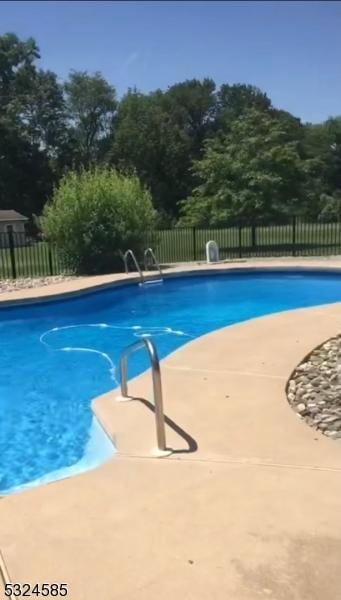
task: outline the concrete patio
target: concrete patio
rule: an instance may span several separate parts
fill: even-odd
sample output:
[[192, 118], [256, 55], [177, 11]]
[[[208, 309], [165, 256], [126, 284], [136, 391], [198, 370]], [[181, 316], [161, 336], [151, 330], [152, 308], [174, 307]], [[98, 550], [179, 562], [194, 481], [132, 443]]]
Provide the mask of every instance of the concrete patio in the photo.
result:
[[[339, 600], [341, 592], [341, 526], [340, 517], [341, 477], [341, 441], [326, 438], [304, 424], [287, 404], [285, 385], [293, 369], [311, 349], [341, 330], [341, 304], [332, 304], [259, 318], [216, 331], [186, 345], [162, 361], [167, 443], [174, 451], [170, 458], [156, 459], [149, 454], [155, 443], [150, 373], [146, 373], [129, 383], [129, 391], [141, 400], [124, 403], [116, 403], [117, 389], [95, 400], [93, 406], [95, 413], [118, 448], [118, 453], [110, 462], [91, 472], [0, 499], [0, 547], [12, 582], [67, 582], [71, 600], [174, 600], [204, 600], [208, 599], [255, 600], [262, 597], [277, 600]], [[340, 266], [341, 260], [269, 261], [270, 266]], [[75, 281], [59, 284], [71, 291]], [[37, 290], [26, 290], [32, 295], [39, 297]], [[256, 266], [265, 261], [250, 261]], [[18, 291], [8, 294], [13, 300]]]

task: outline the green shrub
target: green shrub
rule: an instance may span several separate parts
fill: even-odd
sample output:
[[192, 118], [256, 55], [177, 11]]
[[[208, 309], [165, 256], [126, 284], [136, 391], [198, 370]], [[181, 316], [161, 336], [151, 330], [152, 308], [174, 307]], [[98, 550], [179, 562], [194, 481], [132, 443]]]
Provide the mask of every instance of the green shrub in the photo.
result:
[[40, 222], [44, 237], [56, 245], [61, 258], [69, 268], [80, 274], [90, 274], [111, 272], [123, 269], [120, 253], [131, 247], [138, 255], [152, 242], [154, 229], [155, 215], [149, 191], [143, 187], [136, 176], [127, 176], [110, 169], [97, 169], [92, 171], [70, 172], [62, 179], [51, 200], [45, 207]]

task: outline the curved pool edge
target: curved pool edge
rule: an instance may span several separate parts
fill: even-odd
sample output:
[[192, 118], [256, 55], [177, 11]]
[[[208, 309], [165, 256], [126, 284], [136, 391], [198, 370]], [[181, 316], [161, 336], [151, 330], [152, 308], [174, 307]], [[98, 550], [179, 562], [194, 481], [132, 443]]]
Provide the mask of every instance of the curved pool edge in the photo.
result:
[[[340, 587], [339, 553], [341, 540], [338, 526], [341, 464], [340, 443], [319, 436], [296, 418], [285, 397], [286, 369], [308, 346], [341, 326], [341, 306], [333, 304], [278, 313], [250, 320], [208, 334], [181, 348], [162, 361], [165, 377], [165, 412], [200, 442], [198, 452], [156, 461], [121, 455], [89, 472], [2, 499], [1, 551], [13, 581], [55, 581], [56, 565], [69, 587], [85, 600], [102, 597], [108, 590], [117, 589], [119, 572], [119, 595], [129, 600], [136, 598], [146, 580], [144, 598], [155, 599], [166, 582], [173, 582], [168, 597], [183, 597], [190, 588], [199, 600], [212, 596], [212, 581], [217, 580], [217, 567], [223, 573], [213, 591], [228, 597], [255, 600], [255, 590], [272, 588], [290, 598], [292, 589], [300, 589], [304, 598], [311, 598], [311, 589], [322, 590], [325, 600], [334, 600]], [[227, 373], [225, 363], [214, 364], [219, 348], [207, 354], [202, 341], [212, 335], [234, 361]], [[195, 365], [218, 369], [219, 374], [207, 370], [205, 383], [195, 370]], [[142, 420], [143, 438], [149, 445], [150, 419]], [[252, 566], [241, 579], [240, 571], [226, 568], [233, 564]], [[131, 436], [135, 420], [133, 410], [126, 421]], [[269, 329], [277, 335], [271, 345], [266, 339]], [[172, 393], [173, 373], [177, 374], [178, 387]], [[143, 392], [145, 383], [140, 375], [137, 391]], [[149, 560], [151, 539], [154, 544], [154, 561]], [[219, 389], [215, 394], [209, 393], [214, 381]], [[120, 404], [122, 410], [134, 408], [134, 404]], [[327, 551], [331, 559], [321, 571]], [[203, 576], [198, 578], [198, 567], [204, 565]], [[257, 354], [248, 341], [259, 346]], [[91, 579], [83, 576], [88, 572], [95, 574]], [[193, 421], [193, 409], [200, 412]], [[132, 578], [132, 555], [135, 559]]]
[[[330, 439], [299, 421], [286, 399], [286, 383], [296, 365], [316, 346], [336, 332], [335, 316], [341, 332], [341, 302], [306, 308], [299, 308], [257, 317], [212, 331], [186, 343], [160, 361], [164, 394], [165, 413], [184, 434], [180, 435], [166, 425], [167, 445], [176, 450], [167, 460], [217, 461], [263, 465], [281, 464], [297, 468], [330, 469], [341, 469], [341, 441]], [[47, 485], [75, 481], [127, 457], [134, 459], [153, 458], [151, 451], [156, 446], [154, 415], [139, 398], [151, 400], [151, 377], [149, 369], [129, 381], [129, 393], [138, 400], [125, 403], [115, 402], [120, 390], [116, 388], [91, 400], [91, 410], [101, 430], [102, 443], [105, 437], [111, 446], [110, 455], [98, 460], [98, 452], [87, 454], [76, 464], [0, 494], [0, 500], [43, 488]], [[231, 428], [231, 419], [226, 406], [217, 413], [217, 401], [220, 397], [222, 384], [242, 401], [237, 424], [240, 430], [243, 420], [250, 423], [250, 410], [254, 412], [255, 400], [261, 400], [260, 412], [271, 399], [271, 410], [264, 423], [261, 418], [256, 428], [260, 439], [265, 425], [266, 438], [258, 451], [251, 447], [258, 439], [250, 440], [242, 452], [236, 451], [239, 445]], [[288, 437], [286, 444], [290, 440], [290, 456], [277, 455], [279, 441], [284, 431]], [[223, 438], [234, 437], [231, 448], [226, 448], [217, 426], [217, 421], [228, 424]], [[198, 450], [189, 453], [187, 446], [188, 438], [192, 438], [198, 445]], [[251, 388], [253, 400], [242, 406]], [[260, 341], [261, 346], [255, 356], [252, 346]], [[225, 356], [229, 357], [228, 369], [221, 359]], [[318, 449], [314, 442], [318, 436]], [[266, 337], [271, 330], [272, 338]], [[257, 414], [251, 420], [257, 421]], [[320, 327], [315, 327], [317, 319]]]
[[[256, 430], [262, 440], [253, 439], [254, 452], [242, 450], [243, 460], [270, 464], [275, 447], [276, 462], [300, 466], [309, 465], [313, 468], [330, 468], [341, 469], [341, 441], [331, 440], [303, 423], [289, 405], [286, 396], [286, 384], [296, 365], [316, 346], [341, 329], [341, 302], [306, 308], [299, 308], [257, 317], [235, 324], [220, 328], [188, 342], [160, 361], [164, 392], [165, 414], [173, 420], [178, 427], [198, 442], [198, 451], [190, 454], [191, 460], [223, 459], [228, 455], [232, 461], [235, 454], [240, 455], [238, 437], [231, 427], [230, 406], [215, 408], [209, 401], [225, 398], [221, 391], [222, 385], [238, 397], [241, 405], [232, 407], [232, 413], [238, 413], [238, 429], [242, 427], [243, 421]], [[138, 400], [124, 403], [114, 401], [120, 393], [119, 388], [92, 399], [91, 408], [117, 449], [115, 460], [121, 457], [152, 458], [151, 451], [155, 445], [155, 428], [153, 412], [147, 409], [141, 398], [152, 403], [150, 370], [148, 370], [129, 381], [129, 393]], [[180, 451], [185, 439], [175, 433], [171, 427], [166, 427], [168, 445], [177, 451], [169, 458], [178, 460], [188, 458], [187, 450]], [[226, 438], [230, 434], [235, 443], [226, 444], [220, 433], [218, 443], [214, 440], [217, 421], [226, 423]], [[257, 417], [258, 409], [262, 410], [263, 405], [267, 405], [265, 422]], [[257, 409], [248, 394], [261, 402]], [[283, 448], [276, 448], [282, 438]], [[207, 435], [210, 444], [203, 443]], [[198, 430], [204, 433], [197, 437]], [[216, 422], [216, 408], [219, 416]], [[284, 448], [285, 442], [291, 448]]]
[[[114, 274], [84, 277], [34, 288], [25, 288], [0, 294], [0, 307], [7, 307], [49, 302], [80, 297], [117, 287], [122, 287], [139, 283], [139, 277], [134, 273], [118, 273]], [[302, 257], [296, 258], [289, 258], [282, 259], [258, 259], [227, 261], [209, 266], [205, 263], [179, 263], [163, 271], [164, 278], [215, 274], [217, 275], [237, 271], [269, 271], [273, 270], [280, 271], [296, 270], [313, 272], [322, 270], [330, 273], [341, 272], [341, 257], [328, 257], [315, 259]]]
[[[237, 264], [226, 266], [226, 264], [216, 265], [213, 268], [206, 265], [201, 265], [197, 268], [192, 267], [177, 269], [166, 274], [167, 278], [178, 278], [188, 276], [210, 275], [214, 274], [223, 275], [229, 272], [269, 272], [267, 273], [293, 271], [314, 272], [341, 273], [341, 267], [340, 262], [338, 267], [329, 264], [327, 268], [323, 262], [323, 268], [320, 261], [314, 261], [314, 264], [307, 264], [304, 260], [298, 264], [280, 264], [272, 261], [270, 265], [263, 266], [245, 264], [242, 268], [239, 263]], [[99, 461], [92, 467], [82, 466], [77, 463], [70, 468], [62, 469], [63, 474], [59, 475], [54, 472], [36, 481], [31, 482], [23, 486], [19, 486], [18, 490], [10, 490], [10, 492], [2, 492], [2, 495], [16, 491], [23, 491], [34, 486], [79, 474], [90, 468], [95, 468], [101, 465], [105, 461]], [[128, 285], [133, 285], [139, 280], [135, 275], [128, 278], [123, 274], [115, 283], [109, 282], [78, 291], [77, 294], [84, 294], [95, 293], [107, 288], [118, 287], [125, 287]], [[106, 426], [97, 409], [97, 401], [103, 397], [103, 395], [93, 398], [92, 405], [92, 410], [105, 432], [105, 433], [116, 447], [117, 442], [117, 432]], [[185, 347], [190, 346], [203, 338], [210, 337], [222, 330], [234, 328], [245, 323], [245, 322], [220, 328], [212, 332], [206, 334], [186, 344]], [[163, 360], [162, 363], [171, 361], [174, 356], [181, 352], [182, 347], [174, 351]], [[312, 308], [318, 310], [340, 305], [339, 301], [332, 304], [322, 305]], [[248, 323], [253, 321], [266, 319], [274, 315], [268, 315], [253, 318], [246, 321]], [[284, 311], [279, 314], [310, 310], [310, 308], [298, 308], [293, 310]], [[62, 298], [73, 297], [75, 292], [61, 294]], [[61, 297], [54, 294], [47, 299], [53, 301], [57, 300]], [[40, 302], [41, 300], [36, 299], [29, 301], [29, 304]], [[81, 459], [80, 463], [87, 462], [88, 455]], [[121, 451], [121, 445], [118, 449]]]

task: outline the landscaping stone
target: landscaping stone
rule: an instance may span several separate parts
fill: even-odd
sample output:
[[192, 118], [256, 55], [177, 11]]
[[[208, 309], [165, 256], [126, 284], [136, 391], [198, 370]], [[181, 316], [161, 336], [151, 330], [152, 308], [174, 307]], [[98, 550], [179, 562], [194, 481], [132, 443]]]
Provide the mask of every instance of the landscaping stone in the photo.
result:
[[298, 366], [287, 384], [287, 399], [297, 414], [310, 425], [331, 439], [341, 439], [341, 334], [332, 338], [319, 347], [312, 351], [311, 355]]
[[56, 276], [50, 276], [35, 278], [10, 279], [0, 280], [0, 294], [26, 288], [33, 288], [50, 285], [50, 284], [62, 282], [70, 280], [75, 279], [75, 276], [68, 276], [58, 275]]

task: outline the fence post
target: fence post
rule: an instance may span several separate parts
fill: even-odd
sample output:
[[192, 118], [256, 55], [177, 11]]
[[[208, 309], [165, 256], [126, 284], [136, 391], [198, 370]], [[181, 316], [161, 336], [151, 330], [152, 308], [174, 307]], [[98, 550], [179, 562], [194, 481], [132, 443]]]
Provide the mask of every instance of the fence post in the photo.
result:
[[292, 256], [296, 256], [296, 216], [293, 216], [292, 225]]
[[239, 258], [242, 258], [242, 227], [243, 226], [239, 225], [238, 230], [238, 236], [239, 254]]
[[50, 275], [53, 276], [53, 268], [52, 257], [52, 253], [50, 243], [48, 246], [48, 259]]
[[252, 223], [251, 230], [251, 245], [253, 249], [255, 248], [257, 243], [256, 234], [256, 225], [253, 221]]
[[8, 234], [9, 246], [12, 275], [13, 279], [16, 279], [17, 275], [16, 270], [15, 253], [14, 238], [12, 229], [9, 229]]
[[193, 246], [193, 260], [196, 261], [197, 259], [196, 239], [196, 228], [194, 227], [192, 228]]

